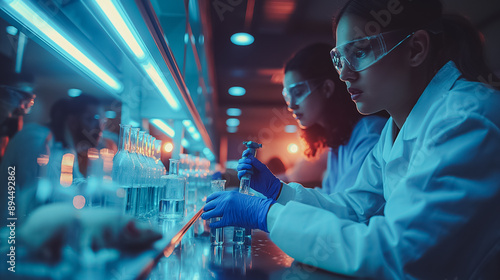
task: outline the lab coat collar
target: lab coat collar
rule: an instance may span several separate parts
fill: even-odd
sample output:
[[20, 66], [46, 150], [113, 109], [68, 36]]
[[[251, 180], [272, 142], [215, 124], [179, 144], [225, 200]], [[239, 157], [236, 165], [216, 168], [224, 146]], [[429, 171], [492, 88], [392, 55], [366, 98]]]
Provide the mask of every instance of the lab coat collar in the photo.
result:
[[[441, 68], [428, 85], [420, 97], [407, 118], [398, 136], [405, 140], [415, 139], [420, 134], [421, 130], [422, 121], [425, 117], [430, 107], [439, 102], [439, 100], [444, 98], [446, 93], [451, 89], [454, 84], [462, 74], [457, 68], [453, 61], [449, 61]], [[392, 135], [392, 130], [395, 124], [393, 123], [389, 132], [391, 132], [389, 135]]]

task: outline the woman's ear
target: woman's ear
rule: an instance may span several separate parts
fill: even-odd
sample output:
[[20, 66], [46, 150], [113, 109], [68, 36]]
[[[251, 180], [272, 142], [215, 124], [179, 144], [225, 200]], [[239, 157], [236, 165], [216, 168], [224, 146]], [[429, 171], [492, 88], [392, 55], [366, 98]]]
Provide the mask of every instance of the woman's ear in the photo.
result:
[[411, 67], [416, 67], [421, 65], [425, 61], [429, 54], [430, 44], [430, 40], [429, 33], [424, 30], [417, 30], [410, 39], [409, 45], [410, 47], [410, 54], [409, 61]]
[[330, 98], [333, 94], [335, 90], [335, 83], [330, 79], [326, 79], [324, 82], [323, 87], [322, 85], [323, 90], [326, 94], [326, 98]]

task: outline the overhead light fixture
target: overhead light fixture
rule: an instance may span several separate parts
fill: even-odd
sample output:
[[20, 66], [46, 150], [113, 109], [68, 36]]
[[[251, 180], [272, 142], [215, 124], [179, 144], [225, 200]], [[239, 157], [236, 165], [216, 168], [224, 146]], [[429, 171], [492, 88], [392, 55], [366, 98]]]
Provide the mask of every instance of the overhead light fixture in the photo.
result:
[[9, 1], [2, 9], [31, 31], [31, 32], [64, 57], [83, 72], [100, 84], [116, 92], [119, 92], [124, 88], [120, 81], [97, 64], [93, 58], [84, 53], [84, 48], [73, 42], [73, 39], [61, 30], [43, 11], [26, 1]]
[[226, 120], [226, 125], [229, 127], [235, 127], [239, 126], [240, 122], [238, 119], [234, 118], [230, 118]]
[[181, 145], [185, 148], [189, 148], [189, 143], [184, 137], [181, 141]]
[[240, 116], [242, 112], [241, 109], [235, 108], [228, 108], [226, 112], [228, 116], [236, 117]]
[[233, 96], [242, 96], [246, 94], [246, 92], [245, 88], [239, 86], [235, 86], [230, 88], [229, 87], [228, 93]]
[[289, 125], [285, 126], [285, 129], [284, 129], [286, 133], [294, 133], [298, 131], [296, 130], [298, 130], [296, 125]]
[[238, 131], [238, 127], [227, 127], [226, 130], [228, 133], [236, 133]]
[[158, 68], [154, 62], [148, 62], [142, 65], [142, 66], [150, 78], [153, 83], [157, 88], [162, 95], [166, 100], [172, 109], [179, 112], [180, 108], [179, 103], [174, 95], [170, 85], [166, 82], [165, 78], [158, 69]]
[[70, 97], [74, 97], [72, 98], [80, 96], [82, 92], [82, 90], [73, 88], [68, 90], [68, 96]]
[[115, 119], [117, 114], [116, 113], [115, 111], [106, 111], [105, 113], [105, 117], [108, 119]]
[[246, 46], [252, 44], [254, 41], [254, 37], [251, 35], [250, 34], [241, 32], [242, 33], [236, 33], [231, 36], [231, 42], [236, 45], [242, 46]]
[[114, 29], [120, 36], [132, 53], [140, 60], [145, 57], [145, 53], [142, 41], [138, 35], [130, 20], [119, 3], [120, 2], [109, 0], [95, 0], [95, 2], [112, 25]]
[[131, 21], [127, 15], [119, 1], [113, 0], [94, 0], [97, 5], [113, 27], [115, 31], [129, 49], [135, 56], [153, 83], [172, 108], [176, 111], [180, 110], [180, 106], [176, 97], [174, 96], [173, 91], [151, 56], [147, 51], [142, 40]]
[[12, 26], [7, 26], [6, 28], [6, 32], [10, 35], [15, 36], [16, 34], [17, 36], [18, 30], [16, 27]]
[[190, 134], [193, 139], [197, 141], [201, 139], [201, 135], [200, 134], [196, 128], [191, 120], [183, 120], [183, 122], [182, 122], [186, 129]]
[[208, 160], [213, 161], [215, 160], [215, 156], [214, 155], [209, 148], [205, 147], [203, 150], [204, 155], [205, 155]]
[[158, 119], [151, 119], [150, 121], [153, 125], [159, 129], [164, 133], [170, 137], [173, 138], [175, 135], [175, 131], [168, 125], [162, 120]]

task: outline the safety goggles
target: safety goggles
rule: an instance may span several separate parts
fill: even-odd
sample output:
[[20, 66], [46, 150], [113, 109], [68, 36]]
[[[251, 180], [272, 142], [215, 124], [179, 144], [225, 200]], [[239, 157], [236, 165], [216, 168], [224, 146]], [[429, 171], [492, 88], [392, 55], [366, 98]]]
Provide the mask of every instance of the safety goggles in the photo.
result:
[[288, 106], [290, 105], [293, 99], [295, 105], [298, 105], [304, 101], [315, 89], [322, 84], [317, 81], [323, 80], [323, 78], [316, 78], [313, 79], [302, 81], [283, 88], [282, 94]]
[[408, 35], [398, 43], [389, 49], [386, 43], [386, 38], [391, 34], [397, 33], [401, 34], [403, 30], [392, 31], [383, 33], [354, 40], [333, 48], [330, 53], [334, 65], [338, 73], [340, 74], [346, 64], [352, 71], [361, 71], [366, 69], [381, 59], [414, 34], [414, 32]]

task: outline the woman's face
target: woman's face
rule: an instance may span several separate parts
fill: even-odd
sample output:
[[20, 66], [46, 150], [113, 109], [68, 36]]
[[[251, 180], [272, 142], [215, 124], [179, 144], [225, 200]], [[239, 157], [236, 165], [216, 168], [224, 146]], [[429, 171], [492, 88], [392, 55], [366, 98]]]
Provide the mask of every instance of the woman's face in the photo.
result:
[[[406, 103], [408, 97], [405, 93], [410, 85], [410, 66], [406, 62], [408, 55], [408, 48], [403, 43], [377, 62], [366, 69], [358, 72], [353, 71], [347, 66], [343, 68], [340, 74], [340, 79], [345, 82], [352, 99], [356, 104], [358, 111], [362, 114], [372, 114], [386, 109], [392, 115], [391, 111]], [[340, 20], [337, 27], [336, 38], [337, 46], [359, 38], [365, 37], [367, 35], [360, 35], [360, 30], [365, 30], [366, 22], [360, 18], [352, 15], [345, 14]], [[394, 42], [385, 42], [389, 44], [395, 44], [403, 38], [394, 38]]]
[[[293, 116], [296, 120], [299, 126], [304, 129], [313, 125], [318, 124], [322, 125], [323, 117], [324, 115], [323, 110], [326, 99], [326, 95], [321, 89], [322, 80], [312, 80], [310, 84], [312, 92], [308, 97], [303, 100], [300, 104], [296, 104], [296, 98], [292, 97], [291, 101], [288, 105], [288, 111], [293, 112]], [[288, 88], [292, 85], [306, 80], [296, 71], [289, 71], [284, 74], [283, 87]]]

